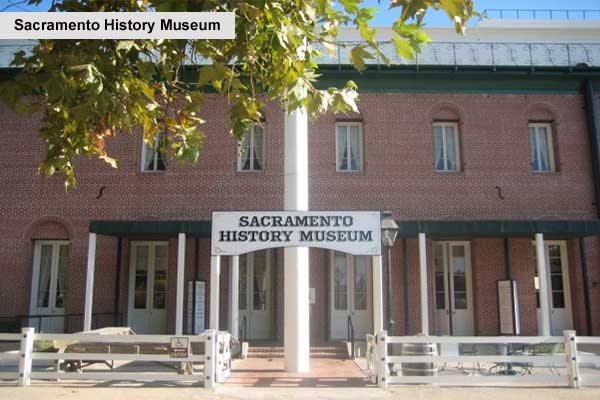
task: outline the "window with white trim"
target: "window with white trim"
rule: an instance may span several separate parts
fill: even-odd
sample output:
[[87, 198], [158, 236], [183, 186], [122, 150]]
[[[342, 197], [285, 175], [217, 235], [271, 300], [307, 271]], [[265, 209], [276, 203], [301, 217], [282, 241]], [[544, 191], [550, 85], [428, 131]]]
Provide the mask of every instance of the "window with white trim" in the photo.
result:
[[435, 171], [459, 171], [460, 167], [460, 157], [458, 131], [458, 124], [454, 122], [434, 122], [433, 125], [434, 143], [435, 155]]
[[164, 155], [161, 149], [162, 145], [163, 136], [157, 134], [152, 144], [149, 144], [142, 140], [142, 146], [141, 169], [142, 172], [152, 172], [163, 171], [166, 169], [166, 165]]
[[552, 127], [550, 123], [529, 123], [531, 157], [532, 172], [555, 172], [555, 160], [553, 146]]
[[254, 125], [244, 133], [243, 138], [238, 143], [238, 160], [237, 165], [238, 171], [259, 171], [264, 169], [264, 130], [262, 126], [258, 125]]
[[67, 279], [66, 275], [68, 254], [68, 241], [39, 240], [35, 241], [34, 250], [33, 284], [32, 291], [32, 308], [36, 313], [41, 312], [61, 310], [65, 308], [66, 283]]
[[362, 122], [336, 122], [336, 171], [361, 171], [363, 168], [363, 153], [362, 144], [363, 140], [362, 135]]

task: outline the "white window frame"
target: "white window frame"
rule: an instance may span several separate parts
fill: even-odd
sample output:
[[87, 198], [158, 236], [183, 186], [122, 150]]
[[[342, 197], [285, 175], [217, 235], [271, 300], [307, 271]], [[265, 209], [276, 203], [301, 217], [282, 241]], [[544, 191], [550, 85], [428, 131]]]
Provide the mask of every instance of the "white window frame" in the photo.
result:
[[[540, 153], [540, 148], [538, 138], [540, 128], [546, 128], [546, 141], [548, 144], [548, 155], [549, 169], [547, 170], [535, 169], [534, 162], [533, 158], [530, 161], [533, 174], [534, 173], [551, 173], [556, 172], [555, 156], [554, 151], [554, 138], [552, 128], [552, 123], [534, 123], [530, 122], [528, 125], [528, 133], [530, 136], [530, 129], [533, 128], [535, 129], [536, 144], [536, 149], [538, 164], [541, 162]], [[529, 142], [531, 147], [531, 139], [528, 135]]]
[[163, 162], [165, 166], [165, 169], [158, 169], [158, 152], [159, 154], [158, 146], [161, 139], [161, 135], [157, 134], [154, 139], [152, 146], [155, 156], [153, 162], [153, 169], [146, 169], [145, 164], [147, 149], [148, 145], [142, 137], [142, 147], [140, 164], [140, 168], [141, 172], [148, 173], [158, 173], [166, 171], [166, 161], [163, 153]]
[[[256, 172], [265, 170], [266, 138], [266, 125], [264, 122], [262, 125], [254, 124], [250, 129], [252, 130], [249, 132], [245, 132], [244, 135], [248, 134], [250, 142], [249, 144], [250, 160], [250, 169], [242, 169], [243, 161], [242, 154], [243, 138], [238, 141], [237, 148], [237, 172]], [[261, 161], [261, 169], [254, 169], [254, 137], [256, 133], [255, 130], [257, 128], [262, 128], [262, 138]]]
[[[42, 309], [46, 309], [59, 312], [59, 314], [64, 313], [66, 304], [64, 304], [62, 308], [56, 308], [56, 298], [58, 274], [58, 267], [59, 247], [66, 244], [68, 253], [69, 254], [69, 240], [34, 240], [34, 250], [33, 269], [31, 285], [30, 302], [30, 314], [37, 314], [37, 310]], [[52, 262], [50, 276], [50, 291], [47, 307], [38, 307], [37, 302], [38, 298], [40, 273], [41, 251], [43, 245], [53, 245], [52, 256]], [[67, 257], [67, 271], [68, 269], [68, 259]], [[67, 288], [62, 289], [66, 292]]]
[[[437, 121], [439, 122], [433, 122], [432, 127], [432, 131], [434, 147], [434, 168], [436, 172], [451, 173], [460, 172], [462, 168], [461, 167], [460, 139], [458, 122]], [[456, 169], [448, 169], [447, 149], [445, 131], [446, 127], [454, 127], [455, 144], [456, 164]], [[435, 154], [435, 137], [434, 128], [436, 127], [440, 127], [442, 131], [442, 146], [445, 157], [444, 158], [444, 169], [438, 169], [437, 164], [437, 154]]]
[[[363, 133], [363, 123], [359, 121], [351, 121], [347, 122], [336, 122], [335, 127], [335, 163], [337, 172], [346, 172], [350, 173], [355, 172], [362, 172], [364, 165], [364, 156]], [[340, 165], [338, 165], [338, 127], [345, 126], [347, 129], [347, 135], [351, 126], [357, 126], [359, 131], [359, 158], [358, 169], [340, 169]], [[346, 143], [346, 149], [350, 155], [350, 150], [351, 146], [350, 142], [347, 138]]]

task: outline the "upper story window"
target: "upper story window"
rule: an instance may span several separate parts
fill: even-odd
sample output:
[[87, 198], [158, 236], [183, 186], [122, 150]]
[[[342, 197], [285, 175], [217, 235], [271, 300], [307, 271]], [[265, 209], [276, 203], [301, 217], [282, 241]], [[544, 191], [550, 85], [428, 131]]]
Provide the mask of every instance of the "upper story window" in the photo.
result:
[[433, 125], [434, 140], [435, 156], [435, 171], [459, 171], [460, 159], [458, 133], [458, 124], [454, 122], [435, 122]]
[[259, 171], [264, 169], [264, 130], [262, 126], [258, 125], [254, 125], [244, 134], [242, 140], [238, 144], [238, 171]]
[[555, 172], [555, 162], [553, 146], [552, 131], [551, 123], [529, 123], [532, 171], [537, 172]]
[[141, 170], [144, 172], [150, 172], [163, 171], [166, 169], [166, 165], [164, 155], [161, 149], [161, 143], [163, 136], [161, 135], [157, 135], [151, 146], [144, 141], [143, 141], [142, 145], [142, 149]]
[[338, 122], [336, 125], [336, 171], [361, 171], [363, 167], [362, 133], [362, 122]]

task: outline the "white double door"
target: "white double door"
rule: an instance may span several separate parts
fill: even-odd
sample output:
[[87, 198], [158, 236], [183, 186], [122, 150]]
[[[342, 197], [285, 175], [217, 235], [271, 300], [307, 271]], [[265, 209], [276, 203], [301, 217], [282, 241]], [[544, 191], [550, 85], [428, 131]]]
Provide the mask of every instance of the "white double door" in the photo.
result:
[[468, 336], [474, 334], [474, 325], [470, 249], [469, 242], [434, 242], [434, 270], [436, 330], [438, 335], [445, 335]]
[[[572, 329], [572, 324], [571, 301], [568, 268], [567, 247], [565, 242], [561, 241], [545, 241], [546, 276], [549, 290], [548, 297], [549, 304], [551, 335], [563, 335], [563, 331]], [[534, 264], [535, 272], [534, 284], [536, 288], [538, 332], [541, 332], [541, 312], [539, 298], [539, 280], [537, 270], [537, 260]]]
[[38, 318], [32, 317], [29, 321], [29, 325], [42, 332], [57, 333], [63, 332], [65, 327], [65, 308], [66, 280], [68, 253], [68, 241], [51, 241], [41, 240], [35, 242], [32, 286], [30, 306], [30, 314]]
[[168, 264], [168, 242], [132, 242], [131, 251], [129, 297], [128, 318], [128, 324], [137, 334], [167, 334], [167, 317], [166, 312]]
[[242, 335], [245, 333], [245, 339], [252, 340], [263, 340], [273, 338], [271, 326], [272, 316], [271, 281], [271, 271], [270, 252], [263, 250], [239, 256], [239, 279], [238, 284], [239, 296], [238, 301], [239, 317], [239, 326]]
[[365, 256], [353, 256], [345, 253], [331, 252], [330, 311], [331, 318], [330, 325], [330, 338], [336, 340], [348, 338], [348, 319], [351, 319], [354, 329], [355, 339], [364, 340], [368, 334], [373, 332], [372, 287], [372, 278], [371, 257]]

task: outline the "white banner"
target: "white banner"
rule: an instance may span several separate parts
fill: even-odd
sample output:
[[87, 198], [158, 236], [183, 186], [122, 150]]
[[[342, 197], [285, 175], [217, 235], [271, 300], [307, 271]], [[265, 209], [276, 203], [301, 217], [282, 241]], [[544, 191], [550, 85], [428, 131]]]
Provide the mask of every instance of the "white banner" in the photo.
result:
[[380, 212], [362, 211], [341, 212], [337, 211], [328, 212], [318, 211], [296, 212], [292, 211], [286, 212], [273, 211], [269, 212], [213, 212], [212, 219], [212, 255], [237, 255], [268, 248], [287, 247], [315, 247], [329, 249], [357, 255], [381, 255], [381, 243]]
[[0, 12], [0, 39], [235, 39], [235, 17], [234, 12], [72, 12]]

